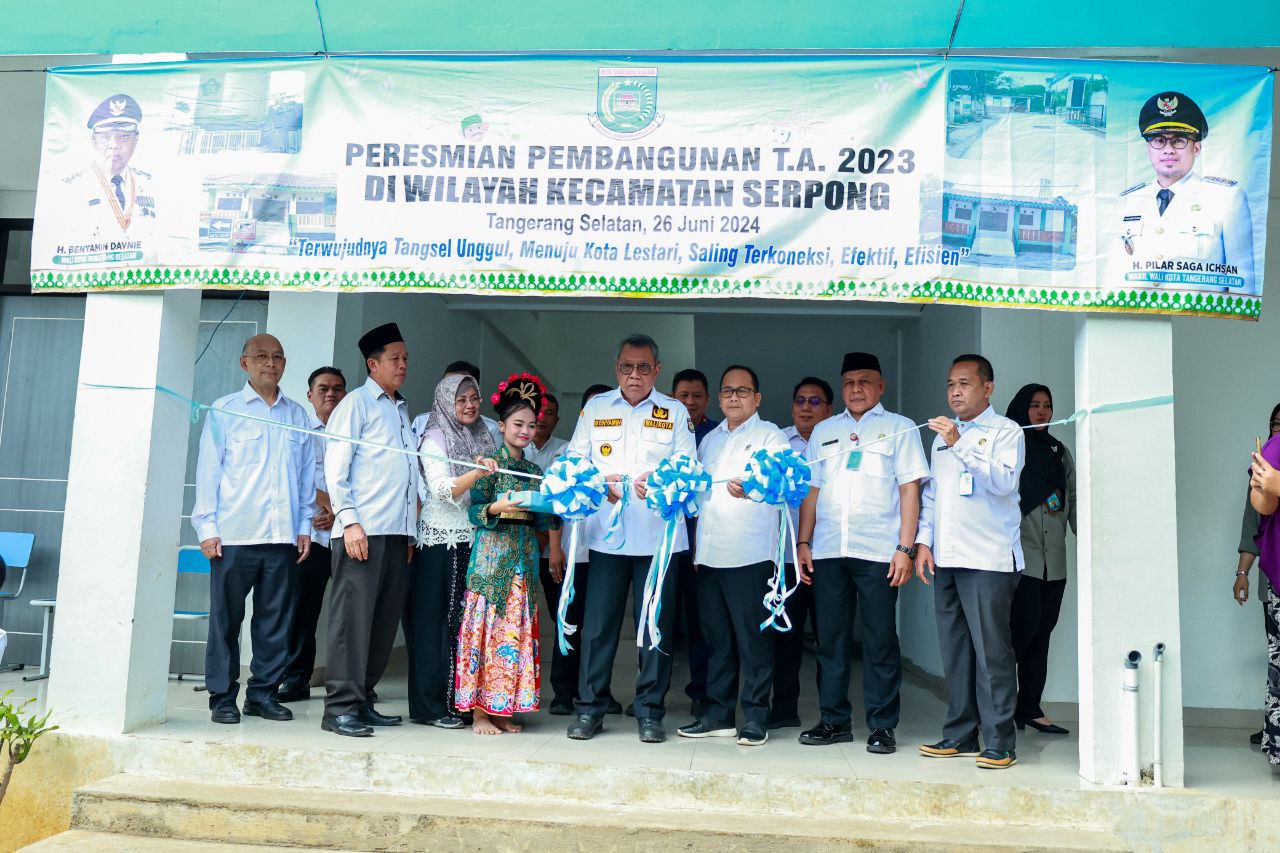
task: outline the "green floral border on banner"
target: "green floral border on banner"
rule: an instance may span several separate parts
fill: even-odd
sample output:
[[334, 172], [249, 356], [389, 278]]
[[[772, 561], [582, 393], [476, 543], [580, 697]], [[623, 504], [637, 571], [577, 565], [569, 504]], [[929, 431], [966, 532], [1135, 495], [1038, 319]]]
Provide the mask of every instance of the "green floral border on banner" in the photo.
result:
[[72, 272], [35, 272], [32, 277], [32, 290], [70, 292], [148, 290], [183, 287], [271, 290], [416, 290], [477, 294], [520, 294], [646, 297], [733, 297], [870, 300], [874, 301], [960, 304], [976, 306], [1210, 316], [1257, 321], [1261, 312], [1261, 297], [1233, 294], [1188, 293], [1156, 290], [1113, 290], [1005, 286], [946, 281], [910, 283], [832, 279], [826, 283], [688, 276], [649, 278], [585, 274], [554, 276], [505, 271], [484, 271], [448, 274], [395, 270], [351, 272], [317, 271], [286, 272], [255, 268], [209, 268], [185, 267]]

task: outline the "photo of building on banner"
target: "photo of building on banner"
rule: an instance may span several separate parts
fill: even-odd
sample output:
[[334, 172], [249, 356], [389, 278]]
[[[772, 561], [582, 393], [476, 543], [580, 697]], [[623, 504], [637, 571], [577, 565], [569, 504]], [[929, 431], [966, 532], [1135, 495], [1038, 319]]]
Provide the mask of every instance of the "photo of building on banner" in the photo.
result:
[[126, 289], [132, 287], [415, 289], [473, 293], [840, 299], [1257, 318], [1260, 314], [1271, 129], [1271, 77], [1265, 68], [1126, 62], [938, 57], [707, 58], [629, 62], [610, 57], [529, 60], [513, 79], [510, 60], [398, 57], [309, 58], [79, 67], [50, 73], [33, 250], [33, 286], [38, 290]]

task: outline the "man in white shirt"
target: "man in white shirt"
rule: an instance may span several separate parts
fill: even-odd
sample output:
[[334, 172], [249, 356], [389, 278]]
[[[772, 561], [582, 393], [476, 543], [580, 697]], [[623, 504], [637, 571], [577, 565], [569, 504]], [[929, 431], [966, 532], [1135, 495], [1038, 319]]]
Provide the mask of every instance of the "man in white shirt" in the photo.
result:
[[[316, 510], [312, 523], [310, 555], [299, 567], [295, 584], [294, 610], [289, 633], [289, 656], [283, 680], [277, 692], [277, 700], [284, 703], [309, 699], [316, 652], [316, 631], [331, 570], [330, 532], [334, 520], [330, 500], [324, 478], [324, 460], [325, 440], [317, 436], [311, 438], [316, 458], [315, 472]], [[323, 430], [333, 410], [346, 394], [345, 379], [338, 367], [325, 366], [316, 369], [309, 377], [307, 398], [314, 411], [309, 424], [314, 429]]]
[[[457, 374], [468, 375], [474, 379], [478, 388], [484, 387], [480, 384], [480, 372], [479, 367], [465, 360], [456, 360], [446, 366], [441, 378]], [[479, 419], [485, 425], [494, 441], [496, 447], [502, 447], [503, 441], [500, 428], [496, 420], [482, 414]], [[411, 429], [414, 437], [420, 441], [430, 415], [429, 411], [420, 414], [413, 419]]]
[[237, 415], [309, 427], [306, 411], [278, 390], [286, 363], [281, 343], [271, 335], [252, 336], [245, 342], [239, 362], [248, 379], [241, 390], [218, 399], [207, 414], [201, 436], [196, 476], [196, 496], [190, 519], [204, 555], [210, 560], [210, 604], [205, 673], [211, 717], [216, 723], [239, 724], [238, 695], [240, 632], [248, 594], [255, 595], [250, 630], [253, 652], [243, 714], [281, 721], [292, 719], [293, 714], [276, 700], [276, 690], [285, 673], [294, 584], [294, 564], [306, 561], [310, 550], [311, 521], [315, 506], [315, 455], [311, 438], [304, 433], [278, 428]]
[[335, 436], [351, 437], [410, 453], [330, 439], [326, 448], [325, 473], [335, 517], [332, 533], [333, 585], [330, 604], [325, 711], [321, 728], [345, 736], [371, 736], [373, 726], [399, 725], [401, 717], [378, 714], [370, 696], [387, 665], [402, 614], [416, 531], [419, 467], [405, 399], [398, 393], [407, 375], [408, 351], [396, 324], [389, 323], [367, 332], [358, 342], [369, 374], [366, 384], [348, 393], [332, 412], [325, 431]]
[[[584, 525], [583, 533], [588, 540], [591, 581], [580, 634], [580, 668], [578, 714], [567, 730], [568, 738], [587, 741], [601, 730], [609, 699], [609, 688], [628, 591], [632, 592], [636, 625], [641, 625], [640, 614], [649, 567], [666, 525], [645, 503], [649, 476], [662, 460], [678, 455], [696, 456], [694, 429], [682, 403], [653, 389], [661, 369], [658, 346], [650, 336], [636, 334], [621, 341], [615, 366], [619, 388], [593, 397], [583, 409], [567, 450], [590, 458], [611, 484], [608, 501]], [[666, 649], [650, 649], [648, 642], [640, 649], [634, 708], [641, 743], [658, 743], [666, 740], [662, 721], [671, 671], [671, 657]], [[673, 603], [679, 570], [673, 565], [667, 572], [661, 592], [662, 600]], [[658, 626], [663, 637], [673, 636], [674, 607], [661, 608]], [[616, 502], [626, 501], [621, 511], [621, 533], [611, 536], [607, 524]], [[678, 523], [674, 547], [676, 554], [688, 548], [686, 526]]]
[[[949, 699], [941, 742], [920, 746], [920, 753], [930, 757], [976, 756], [979, 768], [1002, 769], [1016, 765], [1014, 716], [1017, 696], [1016, 663], [1011, 640], [1010, 615], [1013, 598], [1023, 566], [1018, 489], [1025, 456], [1025, 437], [1016, 423], [995, 413], [989, 403], [995, 386], [991, 363], [981, 355], [967, 354], [955, 358], [947, 380], [948, 401], [955, 418], [940, 415], [927, 424], [936, 435], [932, 447], [931, 476], [924, 490], [915, 572], [926, 583], [935, 576], [935, 610]], [[979, 728], [986, 748], [979, 754]]]
[[798, 552], [802, 581], [812, 584], [818, 640], [819, 724], [799, 736], [801, 744], [824, 745], [852, 741], [851, 706], [848, 696], [855, 614], [862, 611], [863, 687], [868, 753], [887, 754], [896, 751], [895, 729], [900, 717], [901, 660], [896, 623], [897, 588], [910, 580], [920, 502], [919, 483], [929, 472], [918, 432], [908, 418], [886, 411], [881, 402], [885, 385], [878, 357], [867, 352], [846, 353], [842, 365], [842, 396], [846, 410], [814, 427], [807, 454], [812, 462], [812, 489], [801, 507]]
[[[773, 630], [761, 630], [760, 623], [768, 615], [762, 602], [775, 568], [781, 507], [751, 501], [741, 485], [747, 463], [758, 450], [776, 450], [787, 446], [781, 430], [773, 423], [761, 420], [757, 413], [761, 399], [758, 377], [752, 368], [732, 364], [722, 374], [717, 399], [726, 419], [704, 437], [698, 454], [714, 484], [700, 512], [694, 561], [701, 628], [707, 644], [707, 701], [703, 714], [677, 731], [681, 737], [736, 737], [740, 746], [762, 745], [768, 740], [769, 693], [773, 672]], [[736, 730], [735, 711], [740, 699], [746, 724]]]
[[[784, 552], [787, 587], [793, 591], [786, 602], [786, 610], [793, 629], [777, 633], [774, 642], [775, 654], [771, 709], [768, 726], [770, 730], [800, 726], [798, 703], [800, 691], [800, 670], [803, 658], [806, 620], [813, 624], [816, 636], [816, 624], [812, 617], [813, 586], [800, 583], [791, 550], [789, 546]], [[792, 397], [792, 425], [783, 429], [783, 434], [792, 450], [805, 456], [814, 427], [832, 415], [833, 392], [829, 383], [817, 377], [806, 376], [796, 384]], [[799, 508], [788, 508], [793, 530], [799, 531]]]
[[526, 459], [539, 466], [543, 471], [562, 454], [568, 442], [554, 435], [560, 419], [558, 414], [559, 406], [558, 398], [554, 394], [548, 393], [544, 396], [546, 401], [536, 426], [534, 439], [524, 451]]
[[[563, 549], [568, 537], [565, 529], [550, 531], [546, 559], [541, 562], [540, 578], [551, 620], [554, 624], [558, 614], [568, 559], [574, 559], [574, 595], [566, 614], [568, 625], [581, 626], [590, 575], [588, 542], [585, 533], [580, 536], [575, 555], [566, 555]], [[573, 637], [568, 653], [561, 652], [558, 642], [553, 644], [549, 681], [553, 690], [553, 698], [549, 706], [549, 714], [565, 717], [574, 713], [575, 703], [579, 698], [580, 663], [579, 642]], [[580, 409], [584, 409], [591, 397], [611, 391], [608, 385], [596, 384], [589, 387], [583, 392]], [[612, 715], [622, 714], [623, 707], [610, 693], [606, 707], [606, 713]], [[551, 403], [551, 409], [558, 414], [558, 404], [551, 395], [547, 395]], [[567, 441], [556, 452], [556, 459], [564, 453]]]

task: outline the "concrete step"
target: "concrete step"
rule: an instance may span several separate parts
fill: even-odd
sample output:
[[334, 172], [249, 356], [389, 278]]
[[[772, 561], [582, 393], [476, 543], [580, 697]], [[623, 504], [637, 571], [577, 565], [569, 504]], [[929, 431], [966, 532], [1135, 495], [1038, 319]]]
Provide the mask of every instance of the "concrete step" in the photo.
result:
[[1115, 851], [1132, 849], [1112, 835], [1099, 831], [1012, 825], [977, 825], [956, 821], [909, 821], [786, 817], [756, 813], [735, 813], [582, 805], [563, 802], [468, 800], [466, 777], [457, 777], [457, 798], [275, 787], [233, 786], [123, 774], [80, 788], [73, 797], [72, 829], [118, 836], [249, 845], [307, 847], [336, 850], [399, 851], [544, 851], [549, 849], [657, 853], [703, 849], [839, 851]]
[[167, 838], [130, 836], [79, 830], [71, 830], [22, 848], [22, 853], [59, 853], [64, 850], [73, 853], [211, 853], [215, 851], [227, 851], [231, 853], [268, 853], [272, 851], [291, 850], [296, 851], [301, 848], [291, 847], [231, 844], [219, 841], [201, 841]]

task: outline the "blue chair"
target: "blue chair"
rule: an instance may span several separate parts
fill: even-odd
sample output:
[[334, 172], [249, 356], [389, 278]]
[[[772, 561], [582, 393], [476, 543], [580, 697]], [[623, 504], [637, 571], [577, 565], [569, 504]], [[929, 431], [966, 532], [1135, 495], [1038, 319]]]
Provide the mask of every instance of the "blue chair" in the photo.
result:
[[[11, 574], [16, 570], [19, 576], [16, 589], [10, 592], [0, 589], [0, 603], [18, 599], [23, 593], [31, 555], [33, 550], [35, 537], [33, 533], [7, 532], [0, 532], [0, 556], [6, 564], [7, 574]], [[0, 667], [0, 672], [17, 671], [25, 668], [25, 664], [18, 663]], [[47, 661], [47, 647], [42, 643], [42, 671]], [[15, 635], [24, 635], [35, 636], [34, 632], [8, 632]]]
[[[178, 574], [208, 575], [212, 569], [209, 560], [197, 546], [183, 546], [179, 548], [177, 568]], [[174, 622], [192, 622], [207, 621], [209, 614], [209, 610], [183, 610], [175, 608], [173, 615]], [[182, 640], [174, 639], [172, 643], [195, 645], [203, 645], [205, 641], [197, 640]], [[177, 672], [177, 678], [180, 682], [187, 673]]]

